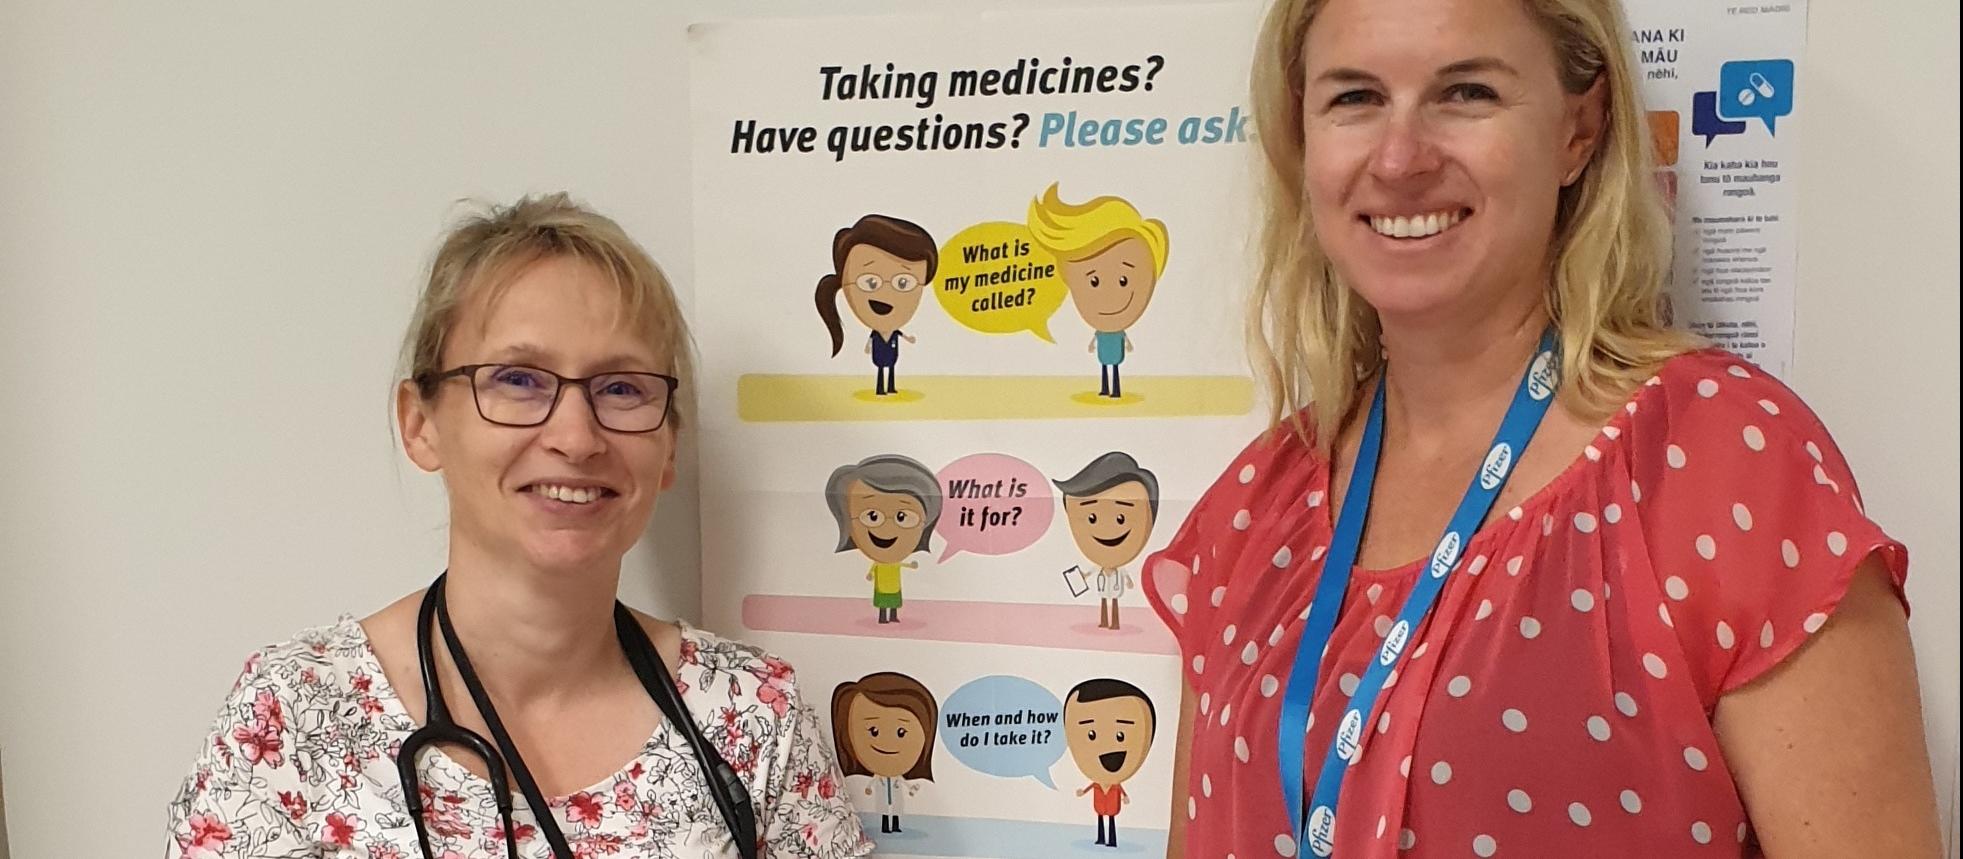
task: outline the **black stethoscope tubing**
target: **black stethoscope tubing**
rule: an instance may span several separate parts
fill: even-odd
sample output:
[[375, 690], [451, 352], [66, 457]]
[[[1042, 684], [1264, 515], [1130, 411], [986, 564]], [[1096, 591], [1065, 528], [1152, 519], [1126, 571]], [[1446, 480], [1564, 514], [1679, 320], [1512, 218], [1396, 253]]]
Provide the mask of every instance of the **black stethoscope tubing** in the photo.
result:
[[[425, 724], [402, 741], [396, 761], [404, 796], [425, 859], [434, 859], [428, 835], [416, 763], [419, 753], [436, 742], [456, 743], [484, 760], [511, 859], [518, 857], [512, 818], [513, 806], [510, 784], [514, 777], [538, 819], [539, 829], [557, 859], [571, 859], [574, 855], [529, 771], [504, 728], [452, 626], [443, 593], [447, 571], [431, 584], [419, 608], [417, 641], [420, 673], [426, 696]], [[673, 729], [680, 731], [705, 779], [711, 797], [733, 835], [741, 859], [757, 859], [754, 806], [740, 776], [705, 739], [684, 705], [670, 675], [639, 624], [625, 606], [615, 602], [615, 630], [628, 662]], [[469, 694], [496, 741], [496, 745], [455, 723], [439, 687], [431, 630], [439, 630]]]

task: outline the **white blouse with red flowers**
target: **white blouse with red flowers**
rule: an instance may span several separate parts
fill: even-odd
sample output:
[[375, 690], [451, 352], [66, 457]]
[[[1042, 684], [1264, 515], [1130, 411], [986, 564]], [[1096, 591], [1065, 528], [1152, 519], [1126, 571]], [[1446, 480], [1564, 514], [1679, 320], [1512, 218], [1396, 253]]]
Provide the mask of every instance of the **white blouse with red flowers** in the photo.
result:
[[[388, 682], [360, 624], [345, 616], [333, 625], [306, 631], [289, 641], [251, 655], [196, 763], [171, 805], [168, 857], [360, 857], [420, 859], [421, 853], [396, 770], [396, 751], [417, 726]], [[836, 762], [789, 664], [756, 649], [683, 624], [677, 686], [704, 734], [741, 775], [757, 804], [765, 858], [838, 859], [868, 856], [874, 848], [841, 790]], [[547, 802], [578, 856], [700, 858], [738, 855], [685, 741], [664, 721], [625, 769], [590, 787]], [[490, 785], [438, 750], [429, 750], [419, 763], [432, 851], [437, 857], [504, 856], [506, 846]], [[513, 813], [520, 856], [550, 857], [531, 809], [519, 798]]]

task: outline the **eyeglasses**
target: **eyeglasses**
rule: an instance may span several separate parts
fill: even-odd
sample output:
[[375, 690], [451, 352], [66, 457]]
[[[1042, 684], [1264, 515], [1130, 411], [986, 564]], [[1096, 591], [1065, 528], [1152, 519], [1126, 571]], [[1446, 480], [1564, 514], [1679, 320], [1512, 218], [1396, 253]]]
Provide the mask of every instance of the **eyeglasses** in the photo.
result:
[[910, 273], [899, 273], [889, 279], [882, 279], [878, 274], [866, 273], [857, 277], [854, 282], [858, 289], [864, 292], [875, 292], [883, 285], [891, 285], [897, 292], [906, 293], [914, 291], [921, 283]]
[[605, 429], [625, 433], [648, 433], [665, 426], [679, 381], [671, 375], [641, 372], [613, 372], [581, 378], [566, 377], [537, 367], [505, 364], [478, 364], [461, 366], [439, 374], [427, 374], [420, 380], [427, 388], [452, 377], [464, 377], [471, 380], [475, 406], [481, 418], [495, 424], [514, 427], [538, 426], [550, 419], [565, 385], [584, 387], [590, 407], [598, 423]]

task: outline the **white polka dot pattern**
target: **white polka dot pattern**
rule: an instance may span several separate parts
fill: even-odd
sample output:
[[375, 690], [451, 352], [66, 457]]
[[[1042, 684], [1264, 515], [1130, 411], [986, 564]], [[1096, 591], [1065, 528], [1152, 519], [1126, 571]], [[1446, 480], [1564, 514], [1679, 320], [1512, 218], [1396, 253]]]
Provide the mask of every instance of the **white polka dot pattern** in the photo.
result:
[[[1673, 359], [1582, 447], [1554, 485], [1526, 493], [1457, 547], [1462, 576], [1446, 577], [1435, 614], [1395, 632], [1398, 611], [1423, 563], [1351, 579], [1321, 671], [1304, 754], [1316, 766], [1364, 675], [1388, 651], [1379, 706], [1356, 721], [1361, 739], [1334, 827], [1336, 855], [1469, 855], [1478, 856], [1600, 855], [1603, 837], [1633, 838], [1656, 855], [1689, 854], [1730, 834], [1745, 816], [1707, 722], [1713, 693], [1767, 671], [1827, 624], [1848, 570], [1877, 547], [1889, 563], [1894, 544], [1861, 514], [1852, 477], [1812, 413], [1776, 380], [1721, 352], [1700, 352]], [[1274, 731], [1309, 599], [1331, 543], [1330, 472], [1313, 450], [1283, 432], [1248, 448], [1194, 507], [1165, 548], [1140, 561], [1140, 588], [1178, 639], [1199, 712], [1192, 737], [1186, 830], [1208, 857], [1311, 856], [1319, 843], [1296, 844], [1291, 823], [1266, 799], [1279, 791]]]

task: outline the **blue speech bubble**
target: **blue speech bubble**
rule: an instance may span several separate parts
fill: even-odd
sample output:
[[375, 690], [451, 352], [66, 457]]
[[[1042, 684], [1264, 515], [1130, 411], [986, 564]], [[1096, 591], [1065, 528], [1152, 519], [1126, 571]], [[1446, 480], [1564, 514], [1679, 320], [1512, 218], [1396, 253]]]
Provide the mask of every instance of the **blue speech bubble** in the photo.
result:
[[1726, 119], [1743, 120], [1756, 117], [1763, 121], [1769, 133], [1776, 135], [1776, 120], [1793, 112], [1794, 63], [1787, 59], [1727, 62], [1721, 66], [1716, 106], [1718, 114]]
[[1693, 134], [1704, 138], [1707, 148], [1711, 145], [1717, 136], [1741, 133], [1746, 127], [1745, 122], [1729, 122], [1719, 116], [1716, 106], [1719, 93], [1710, 91], [1696, 92], [1693, 97], [1692, 126]]
[[1061, 702], [1047, 689], [1021, 676], [993, 675], [971, 681], [950, 694], [942, 706], [939, 739], [944, 748], [963, 764], [979, 772], [1006, 778], [1033, 778], [1052, 790], [1058, 789], [1048, 771], [1060, 759], [1066, 748], [1061, 719]]

